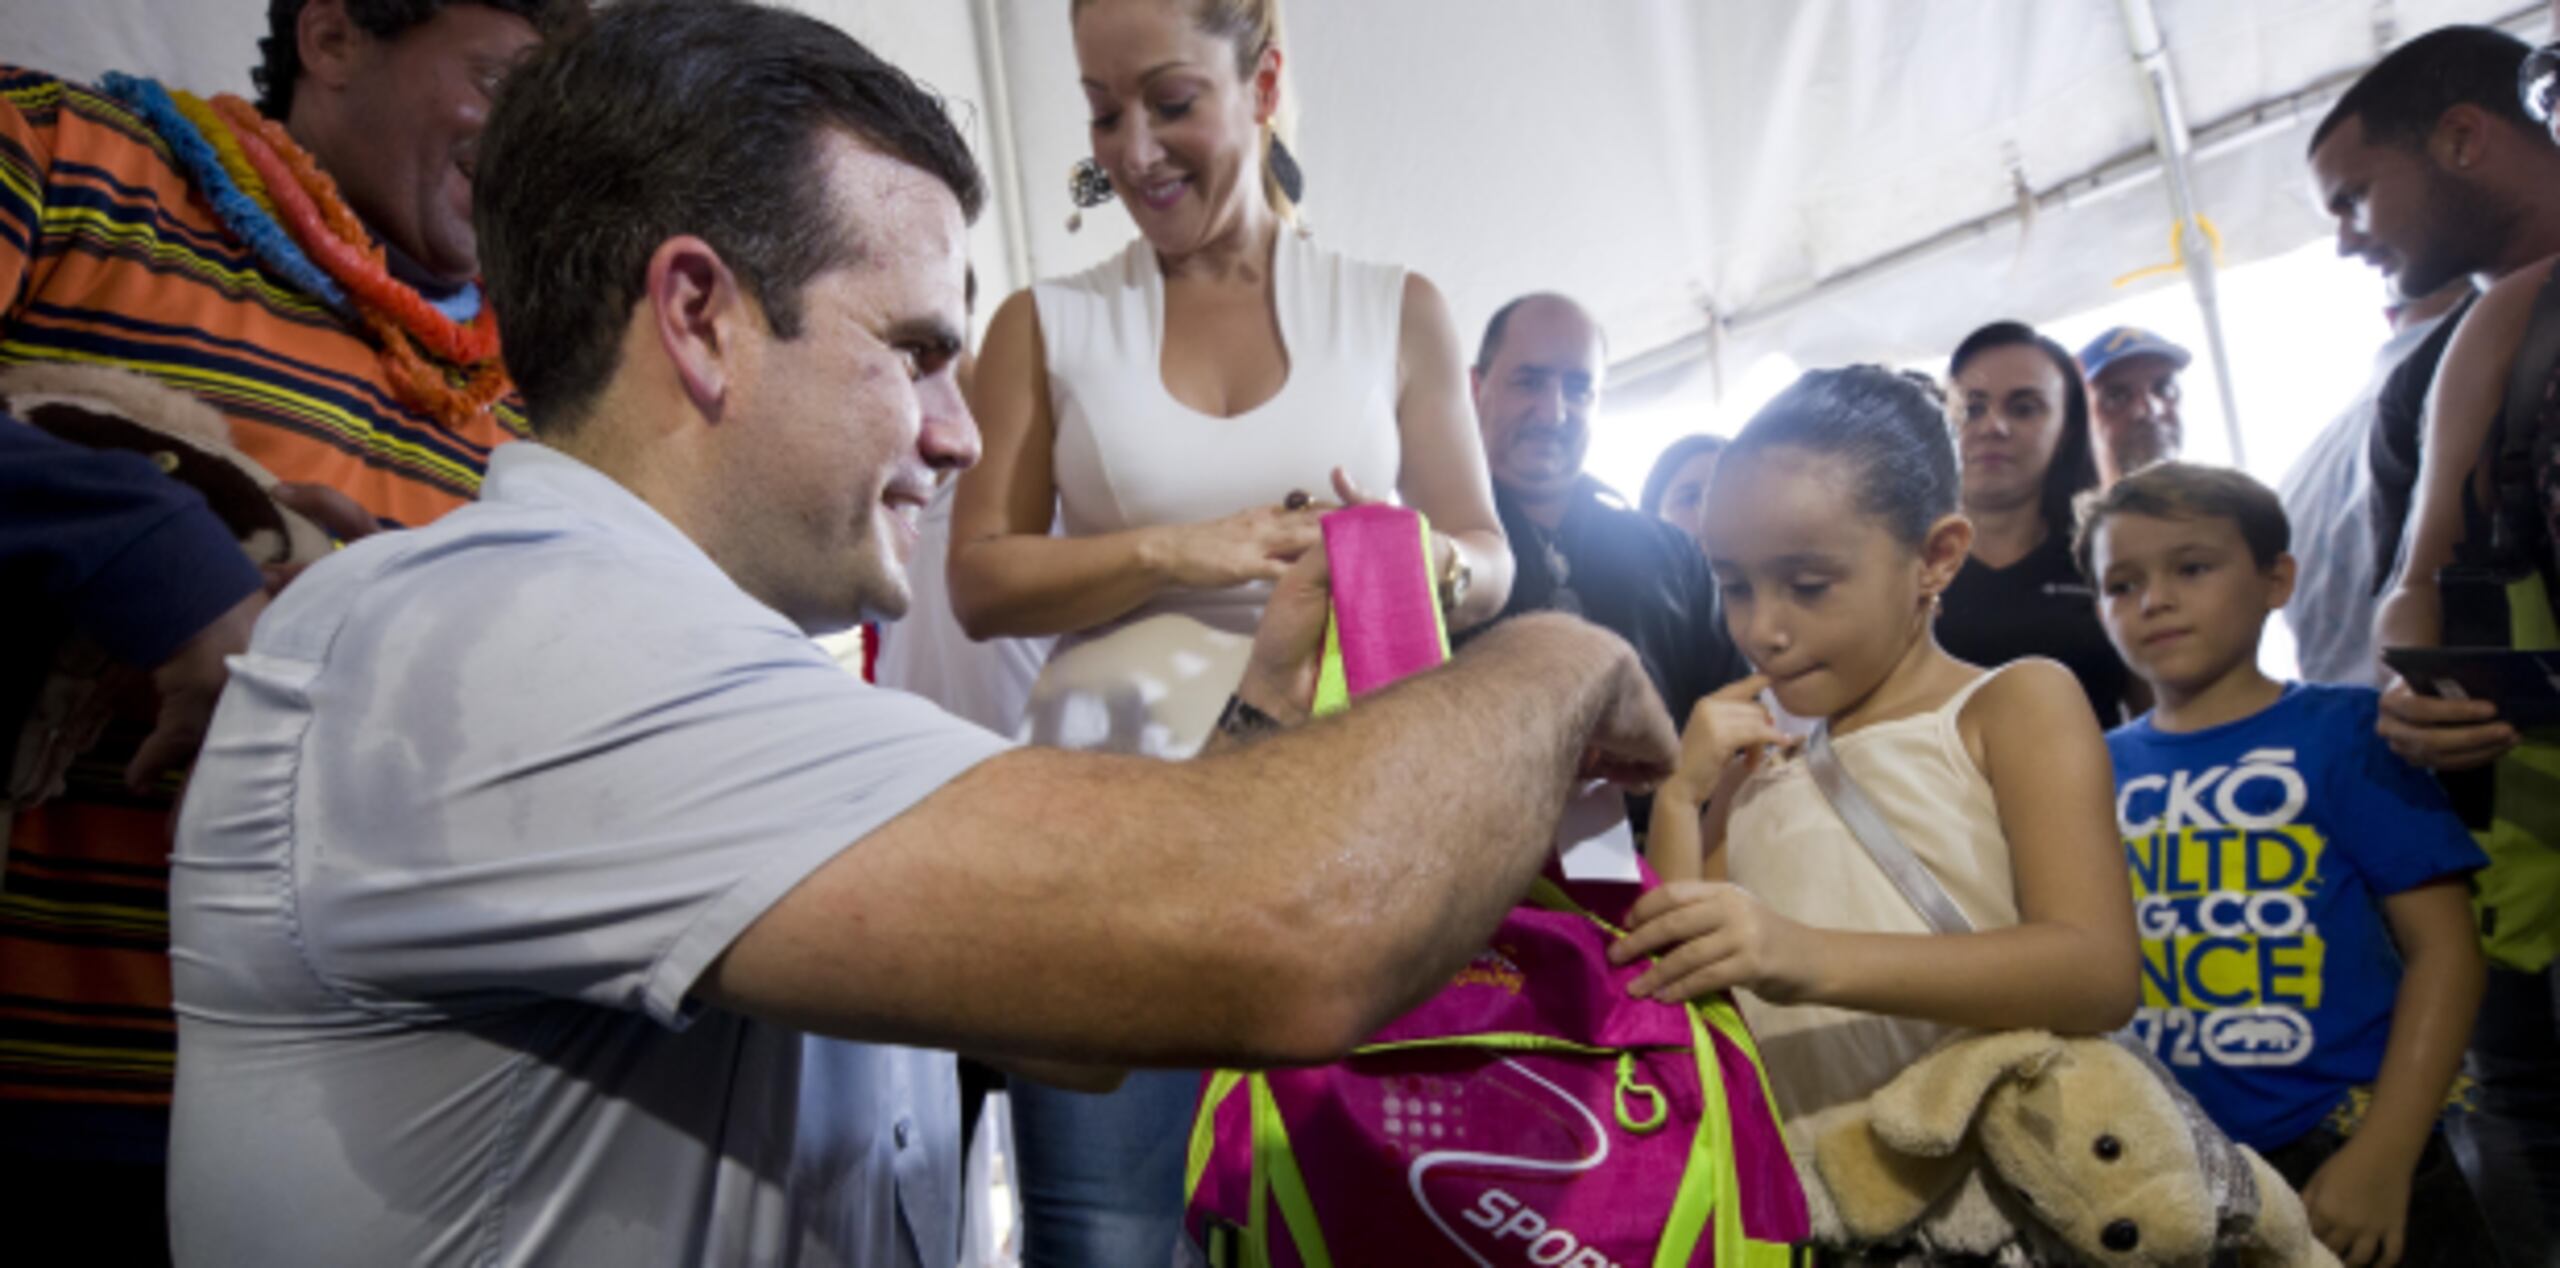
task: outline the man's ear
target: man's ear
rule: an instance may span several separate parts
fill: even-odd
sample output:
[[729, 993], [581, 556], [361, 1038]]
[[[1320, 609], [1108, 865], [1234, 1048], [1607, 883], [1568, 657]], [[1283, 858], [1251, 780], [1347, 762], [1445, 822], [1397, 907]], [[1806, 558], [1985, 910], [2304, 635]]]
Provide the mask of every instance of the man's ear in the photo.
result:
[[660, 348], [696, 410], [713, 423], [719, 421], [738, 372], [746, 335], [762, 326], [761, 312], [751, 304], [736, 275], [710, 244], [698, 237], [686, 235], [667, 239], [651, 254], [646, 271], [644, 300], [649, 324]]
[[2440, 166], [2458, 170], [2479, 170], [2491, 160], [2488, 151], [2492, 141], [2493, 121], [2488, 112], [2472, 103], [2458, 103], [2444, 111], [2427, 140], [2428, 153]]
[[343, 89], [355, 78], [359, 53], [368, 37], [347, 11], [343, 0], [309, 0], [297, 17], [295, 34], [301, 75], [331, 89]]
[[1974, 529], [1969, 519], [1959, 513], [1944, 516], [1930, 526], [1920, 545], [1923, 589], [1929, 595], [1940, 595], [1950, 586], [1969, 556], [1974, 537]]

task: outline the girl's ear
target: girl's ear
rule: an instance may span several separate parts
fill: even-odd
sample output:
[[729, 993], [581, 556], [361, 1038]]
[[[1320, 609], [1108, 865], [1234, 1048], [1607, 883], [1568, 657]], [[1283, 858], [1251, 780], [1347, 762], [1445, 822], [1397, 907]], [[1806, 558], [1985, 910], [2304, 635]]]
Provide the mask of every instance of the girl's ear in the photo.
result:
[[1974, 533], [1970, 520], [1960, 514], [1948, 514], [1932, 524], [1919, 545], [1922, 588], [1930, 596], [1942, 594], [1955, 578], [1969, 556]]

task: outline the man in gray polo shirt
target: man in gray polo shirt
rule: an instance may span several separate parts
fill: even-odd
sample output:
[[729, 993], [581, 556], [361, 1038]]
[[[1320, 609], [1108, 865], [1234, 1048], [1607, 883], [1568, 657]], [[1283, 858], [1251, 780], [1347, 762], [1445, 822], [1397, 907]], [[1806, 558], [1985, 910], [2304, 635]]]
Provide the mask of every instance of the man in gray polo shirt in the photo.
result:
[[[1447, 980], [1536, 873], [1576, 768], [1659, 773], [1674, 755], [1670, 725], [1623, 642], [1568, 617], [1528, 616], [1344, 716], [1177, 763], [1007, 746], [920, 700], [847, 677], [805, 635], [905, 607], [904, 558], [934, 470], [974, 460], [977, 432], [956, 389], [966, 225], [980, 178], [938, 103], [830, 26], [732, 0], [632, 0], [515, 74], [479, 150], [476, 218], [489, 288], [539, 438], [497, 452], [482, 500], [429, 528], [358, 542], [284, 592], [237, 663], [184, 808], [171, 891], [181, 1054], [170, 1202], [177, 1256], [187, 1264], [951, 1264], [958, 1248], [948, 1059], [887, 1044], [965, 1051], [1015, 1065], [1258, 1064], [1331, 1058]], [[1324, 611], [1321, 561], [1307, 559], [1276, 590], [1229, 734], [1302, 718]]]

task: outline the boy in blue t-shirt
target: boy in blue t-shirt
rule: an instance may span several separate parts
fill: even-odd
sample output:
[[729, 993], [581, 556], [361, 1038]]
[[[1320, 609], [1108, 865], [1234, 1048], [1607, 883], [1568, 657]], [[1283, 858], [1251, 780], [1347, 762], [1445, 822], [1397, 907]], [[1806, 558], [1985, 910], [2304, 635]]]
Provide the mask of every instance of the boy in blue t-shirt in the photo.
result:
[[2486, 980], [2465, 879], [2486, 861], [2433, 782], [2394, 754], [2375, 733], [2378, 693], [2368, 688], [2275, 682], [2257, 668], [2261, 632], [2294, 585], [2286, 519], [2274, 493], [2240, 472], [2168, 462], [2123, 479], [2084, 505], [2075, 547], [2111, 641], [2158, 701], [2152, 712], [2108, 735], [2144, 953], [2144, 1005], [2134, 1026], [2225, 1132], [2262, 1153], [2302, 1193], [2315, 1233], [2349, 1264], [2496, 1264], [2486, 1226], [2438, 1128]]

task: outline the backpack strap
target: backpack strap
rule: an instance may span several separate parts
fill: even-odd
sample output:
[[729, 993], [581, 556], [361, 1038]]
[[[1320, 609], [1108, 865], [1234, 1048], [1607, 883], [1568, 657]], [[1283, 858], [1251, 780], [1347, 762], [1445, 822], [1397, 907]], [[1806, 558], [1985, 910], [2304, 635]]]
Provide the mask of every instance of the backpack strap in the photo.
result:
[[1940, 933], [1972, 933], [1974, 926], [1927, 867], [1902, 840], [1842, 766], [1829, 739], [1827, 722], [1818, 723], [1807, 742], [1805, 757], [1813, 782], [1884, 874], [1933, 930]]
[[2539, 292], [2510, 367], [2492, 467], [2495, 511], [2492, 521], [2492, 561], [2509, 577], [2523, 576], [2548, 553], [2535, 548], [2535, 536], [2543, 531], [2533, 458], [2552, 374], [2560, 359], [2560, 266], [2554, 266]]

